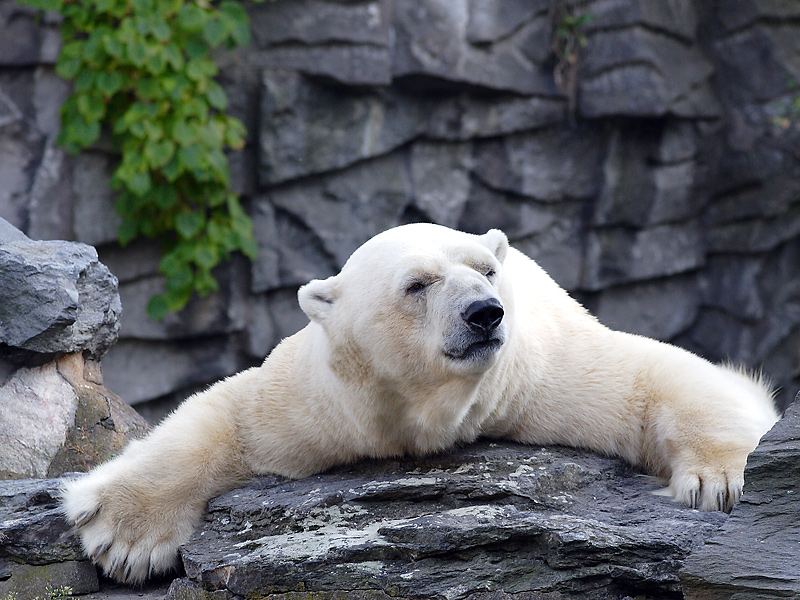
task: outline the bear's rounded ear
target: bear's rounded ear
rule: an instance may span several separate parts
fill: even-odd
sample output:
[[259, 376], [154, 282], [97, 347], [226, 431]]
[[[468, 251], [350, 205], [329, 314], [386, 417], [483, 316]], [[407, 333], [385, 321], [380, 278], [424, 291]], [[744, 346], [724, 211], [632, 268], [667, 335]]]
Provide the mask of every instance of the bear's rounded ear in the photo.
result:
[[483, 242], [494, 254], [498, 260], [502, 263], [506, 256], [509, 247], [509, 243], [506, 235], [500, 229], [491, 229], [481, 237]]
[[298, 300], [301, 308], [311, 321], [322, 323], [328, 316], [338, 296], [337, 287], [335, 281], [335, 276], [322, 280], [313, 280], [299, 289], [298, 294]]

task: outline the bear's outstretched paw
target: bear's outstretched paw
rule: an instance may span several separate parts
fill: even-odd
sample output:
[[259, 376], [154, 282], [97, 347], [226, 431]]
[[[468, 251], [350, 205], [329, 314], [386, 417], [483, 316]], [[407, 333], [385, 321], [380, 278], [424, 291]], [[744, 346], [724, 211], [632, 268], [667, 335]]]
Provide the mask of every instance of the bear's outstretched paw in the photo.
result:
[[[119, 494], [120, 488], [112, 484], [112, 478], [103, 477], [101, 473], [94, 473], [64, 483], [62, 494], [62, 509], [68, 522], [75, 526], [85, 553], [93, 562], [101, 567], [106, 575], [122, 583], [139, 584], [150, 576], [171, 570], [176, 565], [178, 548], [184, 541], [180, 529], [163, 522], [155, 524], [144, 519], [134, 501], [135, 493], [129, 495]], [[117, 493], [107, 493], [115, 487]], [[129, 493], [131, 486], [126, 486]]]
[[670, 494], [675, 500], [688, 505], [693, 508], [705, 511], [723, 511], [729, 514], [741, 496], [743, 485], [743, 474], [729, 475], [726, 469], [716, 469], [707, 467], [699, 469], [686, 469], [674, 473], [670, 480], [669, 490]]

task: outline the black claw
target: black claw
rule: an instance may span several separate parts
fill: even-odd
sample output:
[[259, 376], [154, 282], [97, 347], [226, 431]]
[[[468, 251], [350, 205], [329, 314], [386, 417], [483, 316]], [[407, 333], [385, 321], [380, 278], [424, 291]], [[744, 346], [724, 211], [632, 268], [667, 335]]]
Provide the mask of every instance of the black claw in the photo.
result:
[[102, 544], [92, 552], [91, 557], [93, 561], [97, 561], [111, 548], [111, 542], [106, 543]]
[[112, 578], [123, 581], [120, 575], [120, 570], [122, 565], [120, 564], [119, 559], [115, 559], [112, 563], [108, 568], [107, 574]]
[[75, 527], [82, 527], [96, 517], [100, 510], [100, 505], [92, 510], [83, 512], [79, 514], [75, 520]]

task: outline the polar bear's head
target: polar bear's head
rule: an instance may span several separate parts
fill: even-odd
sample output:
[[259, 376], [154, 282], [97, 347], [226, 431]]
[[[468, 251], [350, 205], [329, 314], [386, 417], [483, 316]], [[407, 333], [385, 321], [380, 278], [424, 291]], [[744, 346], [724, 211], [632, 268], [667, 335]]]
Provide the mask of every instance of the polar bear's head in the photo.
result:
[[468, 234], [431, 224], [412, 224], [398, 227], [377, 235], [355, 251], [337, 275], [324, 280], [313, 280], [299, 291], [299, 304], [312, 322], [321, 326], [326, 337], [331, 366], [340, 377], [386, 381], [415, 381], [423, 385], [434, 385], [454, 376], [478, 377], [494, 365], [509, 335], [512, 305], [510, 287], [503, 273], [503, 262], [508, 250], [508, 240], [500, 230], [492, 230], [481, 236]]

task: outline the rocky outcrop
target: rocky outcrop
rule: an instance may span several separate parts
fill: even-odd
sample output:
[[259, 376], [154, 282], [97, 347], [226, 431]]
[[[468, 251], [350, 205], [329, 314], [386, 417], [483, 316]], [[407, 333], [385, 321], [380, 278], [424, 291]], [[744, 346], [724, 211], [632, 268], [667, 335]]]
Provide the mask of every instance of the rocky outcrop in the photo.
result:
[[[730, 517], [720, 512], [703, 513], [653, 494], [661, 485], [623, 462], [572, 449], [484, 441], [432, 457], [369, 461], [300, 480], [265, 477], [211, 500], [203, 525], [180, 551], [185, 572], [175, 574], [167, 595], [170, 600], [209, 600], [325, 598], [475, 600], [522, 598], [547, 600], [621, 600], [625, 598], [797, 598], [796, 560], [797, 526], [793, 494], [800, 482], [796, 456], [800, 405], [795, 405], [765, 438], [748, 463], [746, 492]], [[57, 509], [58, 479], [0, 481], [0, 598], [13, 590], [20, 600], [32, 600], [45, 584], [72, 587], [75, 594], [95, 592], [94, 598], [109, 598], [108, 582], [97, 579], [95, 568], [83, 558], [77, 540]], [[155, 589], [137, 590], [148, 598], [164, 597], [168, 583], [161, 581]]]
[[747, 486], [742, 500], [723, 527], [704, 546], [689, 557], [680, 573], [686, 600], [698, 600], [732, 598], [739, 600], [764, 600], [789, 598], [800, 599], [800, 570], [798, 566], [798, 546], [800, 542], [800, 523], [797, 518], [798, 502], [796, 496], [800, 487], [800, 401], [795, 401], [778, 424], [763, 438], [761, 444], [749, 458], [745, 474]]
[[217, 295], [193, 301], [185, 312], [155, 324], [146, 317], [146, 301], [161, 289], [157, 245], [141, 242], [122, 248], [115, 242], [119, 220], [108, 180], [115, 159], [102, 148], [71, 158], [56, 146], [57, 110], [69, 89], [51, 70], [57, 47], [57, 20], [6, 0], [0, 0], [0, 215], [35, 238], [78, 240], [97, 246], [103, 262], [118, 276], [126, 314], [118, 342], [106, 356], [108, 385], [136, 404], [171, 400], [261, 360], [275, 344], [307, 322], [295, 303], [297, 285], [332, 274], [361, 242], [382, 229], [407, 221], [428, 220], [478, 233], [497, 226], [609, 325], [679, 344], [715, 361], [728, 359], [764, 369], [783, 389], [779, 399], [784, 407], [800, 385], [800, 278], [800, 171], [797, 153], [800, 132], [791, 109], [800, 72], [800, 3], [742, 0], [738, 2], [590, 0], [583, 2], [539, 0], [297, 0], [248, 4], [254, 38], [249, 48], [217, 56], [233, 112], [246, 123], [251, 136], [245, 151], [231, 154], [233, 180], [255, 222], [259, 254], [252, 266], [239, 259], [217, 270], [221, 285]]
[[662, 598], [681, 597], [678, 570], [683, 560], [720, 526], [726, 515], [693, 511], [651, 494], [659, 482], [639, 474], [621, 462], [563, 448], [534, 448], [504, 443], [484, 443], [425, 459], [371, 462], [298, 481], [267, 477], [211, 501], [205, 524], [181, 552], [187, 576], [173, 583], [170, 598], [243, 597], [292, 598], [292, 591], [315, 595], [342, 593], [362, 594], [366, 598], [503, 598], [522, 593], [553, 594], [547, 598], [617, 598], [646, 594]]
[[53, 477], [69, 471], [84, 470], [118, 453], [127, 441], [144, 434], [148, 426], [126, 403], [103, 385], [100, 358], [117, 338], [121, 308], [116, 279], [98, 259], [93, 247], [73, 242], [32, 240], [0, 218], [0, 387], [0, 478]]
[[[211, 501], [205, 523], [181, 552], [186, 574], [172, 582], [168, 598], [180, 599], [257, 597], [291, 599], [297, 591], [315, 597], [411, 598], [484, 599], [539, 593], [546, 599], [619, 599], [627, 595], [646, 594], [661, 598], [680, 598], [678, 570], [684, 558], [725, 522], [725, 514], [693, 511], [650, 493], [658, 484], [620, 462], [568, 449], [527, 447], [511, 444], [480, 443], [448, 454], [418, 460], [372, 461], [297, 481], [266, 477]], [[94, 568], [82, 559], [77, 540], [56, 509], [59, 480], [0, 481], [0, 595], [13, 590], [24, 600], [36, 595], [26, 582], [45, 576], [52, 586], [69, 585], [77, 595], [99, 589]]]

